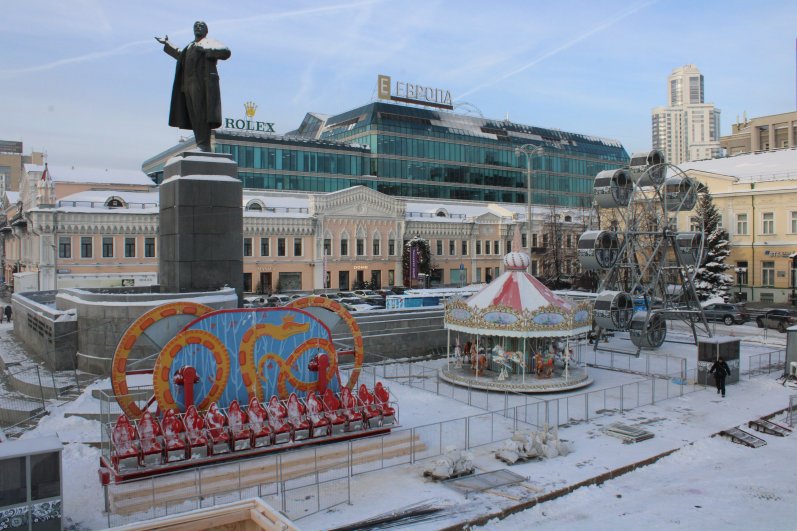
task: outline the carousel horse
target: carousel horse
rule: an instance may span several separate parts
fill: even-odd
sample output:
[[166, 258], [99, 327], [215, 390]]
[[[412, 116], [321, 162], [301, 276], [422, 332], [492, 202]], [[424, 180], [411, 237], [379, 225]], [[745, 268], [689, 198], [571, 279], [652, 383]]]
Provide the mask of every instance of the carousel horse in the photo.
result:
[[511, 362], [510, 353], [506, 352], [503, 348], [497, 345], [492, 350], [493, 358], [501, 367], [500, 373], [496, 378], [496, 380], [501, 381], [505, 380], [509, 377], [508, 371], [511, 367]]
[[483, 373], [487, 366], [487, 357], [483, 349], [477, 350], [474, 345], [471, 350], [471, 356], [470, 354], [472, 368], [477, 376]]
[[454, 349], [454, 368], [458, 369], [462, 368], [462, 359], [463, 357], [459, 345], [456, 345]]

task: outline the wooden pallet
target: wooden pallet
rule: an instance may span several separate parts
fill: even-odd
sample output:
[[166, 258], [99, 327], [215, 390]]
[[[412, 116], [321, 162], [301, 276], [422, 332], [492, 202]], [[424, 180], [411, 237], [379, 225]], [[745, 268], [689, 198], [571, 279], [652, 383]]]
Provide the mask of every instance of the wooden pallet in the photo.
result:
[[739, 428], [732, 428], [722, 431], [719, 434], [730, 438], [732, 442], [754, 448], [760, 448], [768, 443], [764, 440]]
[[653, 433], [635, 426], [631, 426], [620, 423], [615, 423], [602, 430], [608, 435], [621, 439], [626, 444], [634, 443], [650, 439], [654, 437]]
[[471, 475], [474, 473], [475, 469], [469, 471], [465, 471], [454, 474], [450, 476], [436, 476], [433, 472], [429, 471], [424, 471], [423, 476], [425, 477], [429, 477], [436, 481], [442, 481], [451, 479], [455, 479]]
[[755, 429], [757, 431], [771, 435], [784, 437], [790, 434], [792, 430], [789, 428], [765, 419], [759, 419], [748, 422], [748, 427]]
[[518, 459], [513, 462], [507, 459], [505, 459], [496, 453], [496, 458], [510, 466], [521, 463], [532, 461], [538, 461], [543, 459], [539, 456], [529, 456], [519, 455]]

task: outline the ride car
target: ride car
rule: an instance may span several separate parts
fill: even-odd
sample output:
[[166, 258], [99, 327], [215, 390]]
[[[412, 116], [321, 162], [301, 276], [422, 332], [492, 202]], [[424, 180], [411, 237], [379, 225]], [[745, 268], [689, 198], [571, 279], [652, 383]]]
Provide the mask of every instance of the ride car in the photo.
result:
[[704, 315], [708, 321], [720, 321], [729, 326], [735, 324], [743, 324], [751, 319], [744, 306], [740, 304], [722, 303], [714, 303], [708, 305], [703, 308]]
[[787, 328], [796, 324], [797, 324], [797, 312], [785, 309], [773, 309], [756, 318], [756, 323], [759, 328], [768, 328], [777, 329], [780, 333], [785, 333]]

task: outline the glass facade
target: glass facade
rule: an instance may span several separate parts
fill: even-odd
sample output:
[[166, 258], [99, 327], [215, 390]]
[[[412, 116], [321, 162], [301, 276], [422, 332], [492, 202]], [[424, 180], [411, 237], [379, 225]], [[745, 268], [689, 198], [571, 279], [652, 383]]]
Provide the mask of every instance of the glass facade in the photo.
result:
[[[532, 158], [533, 203], [585, 208], [591, 204], [594, 176], [601, 171], [621, 167], [628, 163], [628, 154], [618, 141], [536, 127], [378, 101], [330, 118], [309, 113], [299, 128], [285, 136], [246, 133], [222, 129], [214, 131], [216, 152], [229, 154], [239, 164], [239, 175], [245, 188], [319, 192], [332, 192], [359, 184], [392, 196], [527, 203], [527, 162], [525, 153], [516, 154], [516, 149], [526, 144], [548, 146], [545, 152]], [[177, 146], [145, 162], [142, 169], [158, 183], [166, 160], [186, 147]]]

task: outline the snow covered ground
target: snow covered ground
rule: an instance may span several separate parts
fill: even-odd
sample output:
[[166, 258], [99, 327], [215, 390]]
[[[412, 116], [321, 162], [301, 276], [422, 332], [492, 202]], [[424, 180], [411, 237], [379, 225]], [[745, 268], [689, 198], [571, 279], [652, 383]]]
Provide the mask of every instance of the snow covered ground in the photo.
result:
[[[551, 529], [607, 529], [611, 528], [688, 529], [793, 529], [797, 518], [794, 478], [797, 474], [797, 434], [784, 438], [760, 435], [768, 444], [762, 448], [750, 449], [713, 434], [785, 408], [795, 390], [779, 384], [774, 373], [744, 380], [728, 388], [727, 398], [719, 398], [713, 389], [701, 390], [622, 412], [609, 410], [587, 421], [578, 421], [560, 429], [560, 437], [573, 442], [574, 452], [566, 457], [515, 465], [510, 470], [528, 478], [523, 484], [465, 496], [443, 484], [432, 482], [421, 475], [429, 460], [354, 476], [351, 481], [351, 505], [344, 504], [297, 521], [301, 529], [322, 529], [348, 524], [415, 503], [434, 500], [449, 506], [438, 519], [412, 525], [412, 529], [436, 529], [498, 511], [621, 467], [673, 450], [679, 451], [654, 463], [597, 486], [581, 488], [565, 496], [485, 526], [489, 529], [519, 529], [533, 526]], [[99, 403], [87, 390], [76, 402], [54, 408], [27, 437], [57, 434], [65, 441], [63, 470], [65, 477], [64, 510], [67, 524], [77, 529], [99, 529], [107, 527], [107, 518], [102, 514], [103, 494], [97, 475], [100, 451], [80, 442], [99, 440], [99, 422], [64, 416], [66, 412], [99, 412]], [[474, 415], [483, 415], [484, 410], [455, 399], [404, 385], [407, 370], [398, 366], [388, 382], [399, 403], [403, 429]], [[743, 358], [784, 347], [786, 336], [751, 327], [718, 325], [718, 332], [750, 337], [754, 341], [743, 344]], [[586, 390], [595, 393], [606, 388], [646, 382], [641, 375], [594, 369], [589, 372], [596, 382]], [[628, 445], [600, 431], [613, 422], [637, 425], [655, 434], [653, 439]], [[499, 442], [472, 448], [477, 473], [507, 468], [493, 453]], [[695, 346], [668, 342], [661, 351], [690, 360], [690, 368], [694, 368]], [[628, 340], [615, 336], [607, 346], [628, 350]], [[491, 398], [489, 408], [493, 410], [504, 401]], [[91, 388], [109, 388], [106, 380], [95, 383]], [[424, 375], [425, 388], [434, 389], [431, 379]], [[529, 403], [552, 397], [529, 397]], [[440, 441], [442, 445], [457, 444], [458, 440]], [[505, 430], [499, 418], [494, 425]], [[444, 385], [440, 394], [449, 394]]]

